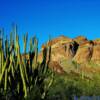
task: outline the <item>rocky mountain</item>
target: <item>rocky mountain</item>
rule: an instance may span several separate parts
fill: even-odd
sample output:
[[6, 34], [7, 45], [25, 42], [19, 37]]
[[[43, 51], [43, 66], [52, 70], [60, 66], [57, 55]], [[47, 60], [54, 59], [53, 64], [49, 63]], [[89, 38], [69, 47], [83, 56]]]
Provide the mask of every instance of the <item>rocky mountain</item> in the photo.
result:
[[[94, 66], [100, 66], [100, 39], [93, 40], [89, 40], [85, 37], [81, 36], [79, 36], [73, 39], [69, 38], [65, 36], [61, 36], [56, 38], [55, 38], [51, 40], [46, 44], [42, 45], [41, 51], [38, 57], [39, 61], [43, 60], [42, 59], [42, 52], [46, 45], [49, 46], [51, 46], [51, 59], [50, 66], [52, 66], [57, 69], [57, 65], [58, 67], [59, 65], [58, 69], [64, 70], [65, 71], [69, 71], [74, 70], [75, 66], [77, 67], [78, 66], [82, 66], [78, 69], [81, 70], [85, 69], [83, 68], [87, 69], [91, 69], [93, 67], [94, 69]], [[97, 67], [99, 68], [100, 68], [100, 67]], [[60, 72], [59, 70], [58, 72]]]

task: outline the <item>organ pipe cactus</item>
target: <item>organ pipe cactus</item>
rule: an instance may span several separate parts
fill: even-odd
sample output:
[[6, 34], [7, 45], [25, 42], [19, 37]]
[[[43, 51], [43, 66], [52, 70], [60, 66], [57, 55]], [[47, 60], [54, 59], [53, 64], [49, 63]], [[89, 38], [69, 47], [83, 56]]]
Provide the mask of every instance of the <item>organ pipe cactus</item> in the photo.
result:
[[[48, 67], [50, 59], [50, 54], [51, 50], [50, 47], [46, 47], [43, 52], [43, 59], [42, 63], [38, 63], [38, 42], [36, 38], [36, 37], [31, 38], [30, 41], [30, 45], [28, 45], [30, 49], [28, 52], [29, 53], [26, 53], [28, 38], [28, 34], [24, 35], [23, 40], [24, 52], [23, 54], [21, 53], [20, 52], [19, 38], [17, 34], [13, 36], [15, 36], [16, 36], [14, 41], [13, 37], [12, 32], [10, 36], [10, 43], [7, 37], [4, 44], [3, 44], [1, 38], [0, 41], [0, 92], [2, 89], [4, 90], [6, 94], [5, 94], [6, 96], [8, 92], [6, 91], [10, 91], [12, 95], [11, 97], [13, 97], [13, 95], [17, 96], [20, 100], [23, 99], [27, 98], [28, 96], [32, 90], [32, 88], [34, 92], [35, 87], [38, 87], [38, 91], [40, 91], [40, 98], [43, 99], [46, 97], [46, 94], [51, 85], [53, 81], [53, 73], [52, 73], [48, 75], [49, 71], [50, 71]], [[47, 52], [49, 55], [49, 59], [47, 62]], [[3, 45], [5, 48], [2, 48]], [[23, 56], [24, 53], [25, 56]], [[16, 98], [14, 99], [19, 99], [17, 98]], [[9, 100], [12, 98], [8, 99]], [[29, 57], [26, 57], [27, 56]], [[47, 80], [49, 81], [46, 81]]]

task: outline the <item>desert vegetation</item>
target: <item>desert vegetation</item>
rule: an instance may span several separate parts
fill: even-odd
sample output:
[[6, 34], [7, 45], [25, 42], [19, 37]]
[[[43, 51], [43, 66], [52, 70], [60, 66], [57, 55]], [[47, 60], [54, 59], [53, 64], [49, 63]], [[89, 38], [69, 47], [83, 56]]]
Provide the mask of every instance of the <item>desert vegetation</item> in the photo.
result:
[[[50, 87], [53, 81], [53, 74], [51, 70], [50, 71], [48, 67], [49, 59], [47, 63], [46, 58], [47, 53], [50, 54], [50, 47], [45, 47], [45, 49], [43, 51], [43, 60], [40, 64], [37, 60], [38, 56], [38, 42], [35, 36], [30, 39], [30, 44], [27, 44], [28, 41], [28, 34], [24, 35], [23, 38], [23, 44], [20, 46], [23, 46], [24, 50], [24, 51], [23, 55], [20, 51], [19, 38], [19, 37], [16, 33], [14, 36], [15, 36], [14, 38], [12, 33], [10, 35], [10, 39], [7, 39], [6, 37], [5, 41], [3, 35], [1, 35], [0, 40], [0, 100], [21, 100], [25, 99], [32, 100], [38, 100], [45, 99], [47, 94], [48, 90]], [[28, 53], [26, 52], [27, 46], [28, 45], [29, 50]]]
[[[41, 53], [38, 50], [38, 41], [36, 37], [33, 37], [28, 40], [28, 33], [26, 33], [23, 37], [23, 44], [19, 44], [19, 37], [16, 31], [13, 32], [15, 33], [10, 32], [10, 38], [5, 38], [2, 33], [1, 35], [0, 33], [0, 100], [74, 100], [75, 95], [76, 96], [80, 99], [81, 96], [99, 96], [100, 94], [100, 65], [91, 60], [87, 62], [82, 63], [78, 63], [77, 60], [72, 59], [74, 56], [69, 59], [70, 54], [73, 53], [71, 50], [73, 46], [77, 47], [77, 49], [72, 49], [75, 50], [74, 55], [77, 54], [78, 45], [79, 44], [75, 45], [76, 41], [73, 45], [73, 39], [71, 43], [70, 41], [71, 40], [65, 37], [59, 38], [63, 41], [62, 38], [70, 40], [66, 42], [69, 42], [67, 43], [63, 42], [58, 43], [55, 44], [56, 49], [52, 48], [51, 44], [54, 42], [50, 41], [44, 45]], [[81, 49], [78, 56], [82, 56], [78, 58], [82, 58], [83, 57], [81, 54], [82, 50]], [[42, 57], [42, 61], [38, 60], [39, 55], [40, 56]], [[21, 53], [20, 47], [21, 49], [23, 45], [23, 51], [25, 52]], [[57, 37], [57, 41], [61, 41]], [[66, 46], [67, 50], [64, 50]], [[56, 54], [53, 57], [52, 54]], [[56, 59], [58, 61], [53, 61]], [[59, 54], [58, 58], [57, 54]], [[42, 54], [42, 56], [40, 55], [39, 54]], [[26, 49], [29, 48], [29, 50]], [[47, 44], [50, 43], [49, 45]], [[63, 43], [63, 47], [62, 44], [62, 43]]]

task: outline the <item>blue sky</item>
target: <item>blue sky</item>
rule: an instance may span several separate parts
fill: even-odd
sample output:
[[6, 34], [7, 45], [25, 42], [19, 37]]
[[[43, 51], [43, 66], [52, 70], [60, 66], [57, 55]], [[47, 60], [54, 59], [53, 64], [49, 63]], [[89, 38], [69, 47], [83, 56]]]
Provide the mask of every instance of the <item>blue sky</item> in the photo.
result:
[[50, 34], [52, 38], [56, 37], [60, 35], [64, 35], [72, 38], [81, 35], [85, 36], [89, 39], [91, 39], [100, 38], [100, 0], [0, 0], [0, 27], [4, 27], [5, 31], [5, 33], [9, 36], [10, 31], [12, 22], [17, 23], [18, 27], [18, 33], [21, 39], [23, 37], [21, 36], [27, 32], [29, 33], [29, 38], [35, 35], [36, 35], [39, 40], [39, 49], [41, 45], [41, 44], [47, 41]]

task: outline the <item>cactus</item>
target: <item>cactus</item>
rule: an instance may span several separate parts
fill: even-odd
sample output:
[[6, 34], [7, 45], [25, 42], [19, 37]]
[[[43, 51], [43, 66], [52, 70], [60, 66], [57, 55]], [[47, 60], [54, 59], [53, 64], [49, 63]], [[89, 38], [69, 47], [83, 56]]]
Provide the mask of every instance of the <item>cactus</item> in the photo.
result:
[[[49, 74], [49, 77], [48, 75], [49, 71], [50, 71], [48, 67], [50, 59], [51, 48], [47, 46], [46, 47], [43, 52], [43, 59], [42, 63], [38, 63], [38, 42], [35, 36], [30, 39], [30, 50], [26, 54], [28, 38], [28, 34], [24, 35], [23, 40], [24, 52], [25, 56], [23, 58], [23, 56], [20, 52], [19, 38], [15, 31], [15, 35], [11, 33], [10, 36], [10, 43], [9, 41], [6, 37], [6, 40], [4, 42], [5, 44], [1, 43], [3, 42], [1, 38], [0, 41], [0, 92], [2, 89], [4, 90], [6, 94], [4, 95], [7, 95], [8, 91], [10, 91], [13, 97], [13, 94], [18, 96], [20, 99], [24, 99], [27, 98], [31, 91], [35, 91], [35, 87], [38, 87], [38, 91], [40, 91], [40, 98], [43, 99], [46, 97], [47, 92], [51, 85], [53, 81], [53, 73]], [[49, 59], [47, 62], [47, 56], [49, 54]], [[13, 36], [17, 36], [15, 38], [15, 40]], [[49, 79], [47, 83], [47, 81], [44, 81], [48, 79]], [[27, 55], [28, 57], [28, 58], [26, 57]], [[6, 48], [3, 48], [4, 47]]]

